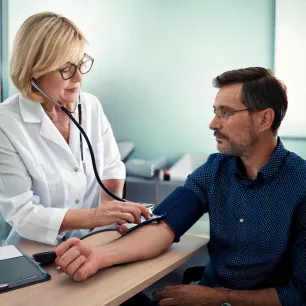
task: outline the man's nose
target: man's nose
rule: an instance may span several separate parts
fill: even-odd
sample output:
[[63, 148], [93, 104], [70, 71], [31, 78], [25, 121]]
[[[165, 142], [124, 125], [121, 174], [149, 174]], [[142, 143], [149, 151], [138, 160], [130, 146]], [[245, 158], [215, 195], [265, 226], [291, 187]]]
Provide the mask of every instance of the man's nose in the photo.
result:
[[211, 122], [210, 121], [209, 128], [212, 130], [221, 129], [221, 126], [220, 119], [215, 115]]

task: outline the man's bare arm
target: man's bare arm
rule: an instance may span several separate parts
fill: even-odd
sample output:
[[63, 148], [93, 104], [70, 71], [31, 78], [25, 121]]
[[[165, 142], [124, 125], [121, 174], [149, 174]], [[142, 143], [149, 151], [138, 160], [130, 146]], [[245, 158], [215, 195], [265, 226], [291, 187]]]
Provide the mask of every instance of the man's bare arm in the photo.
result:
[[171, 228], [162, 220], [159, 224], [151, 224], [144, 226], [113, 242], [102, 246], [93, 246], [80, 239], [72, 238], [62, 243], [56, 250], [57, 255], [56, 264], [68, 275], [77, 281], [83, 280], [95, 273], [100, 269], [114, 265], [124, 263], [147, 259], [157, 256], [171, 246], [174, 240], [175, 235]]

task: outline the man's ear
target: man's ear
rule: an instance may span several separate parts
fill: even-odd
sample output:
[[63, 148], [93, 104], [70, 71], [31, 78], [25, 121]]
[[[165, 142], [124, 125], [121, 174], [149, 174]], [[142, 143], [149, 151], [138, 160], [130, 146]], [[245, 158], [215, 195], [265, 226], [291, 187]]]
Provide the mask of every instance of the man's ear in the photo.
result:
[[273, 123], [275, 115], [274, 110], [270, 108], [269, 108], [260, 112], [260, 120], [259, 127], [260, 131], [264, 131], [270, 129]]

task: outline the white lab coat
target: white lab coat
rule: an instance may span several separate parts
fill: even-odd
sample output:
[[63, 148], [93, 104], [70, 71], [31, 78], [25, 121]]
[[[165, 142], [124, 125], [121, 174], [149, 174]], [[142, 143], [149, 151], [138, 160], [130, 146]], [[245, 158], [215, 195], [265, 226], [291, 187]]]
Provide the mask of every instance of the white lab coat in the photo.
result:
[[[79, 132], [71, 121], [69, 146], [60, 133], [43, 110], [41, 104], [27, 100], [18, 93], [0, 104], [0, 210], [5, 221], [9, 223], [13, 228], [8, 237], [6, 243], [11, 244], [19, 243], [24, 238], [54, 245], [60, 242], [63, 235], [58, 234], [63, 218], [68, 209], [86, 208], [94, 207], [98, 205], [100, 187], [96, 181], [92, 167], [88, 146], [83, 138], [85, 170], [81, 162]], [[82, 126], [91, 141], [95, 155], [98, 170], [102, 179], [125, 179], [125, 168], [121, 160], [119, 151], [110, 125], [97, 98], [87, 93], [82, 92], [80, 96], [82, 107]], [[66, 238], [75, 234], [71, 232], [65, 232]], [[78, 115], [74, 114], [74, 118], [78, 119]]]

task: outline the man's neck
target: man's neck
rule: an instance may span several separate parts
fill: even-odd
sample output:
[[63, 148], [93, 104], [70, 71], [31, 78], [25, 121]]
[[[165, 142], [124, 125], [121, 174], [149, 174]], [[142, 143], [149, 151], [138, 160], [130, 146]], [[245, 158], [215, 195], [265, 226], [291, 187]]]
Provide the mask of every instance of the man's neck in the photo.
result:
[[246, 172], [247, 177], [250, 179], [254, 179], [256, 178], [258, 173], [268, 161], [273, 153], [277, 145], [277, 137], [275, 136], [268, 135], [265, 137], [263, 137], [259, 139], [257, 144], [253, 147], [251, 152], [249, 152], [248, 156], [244, 156], [240, 157], [244, 165]]

